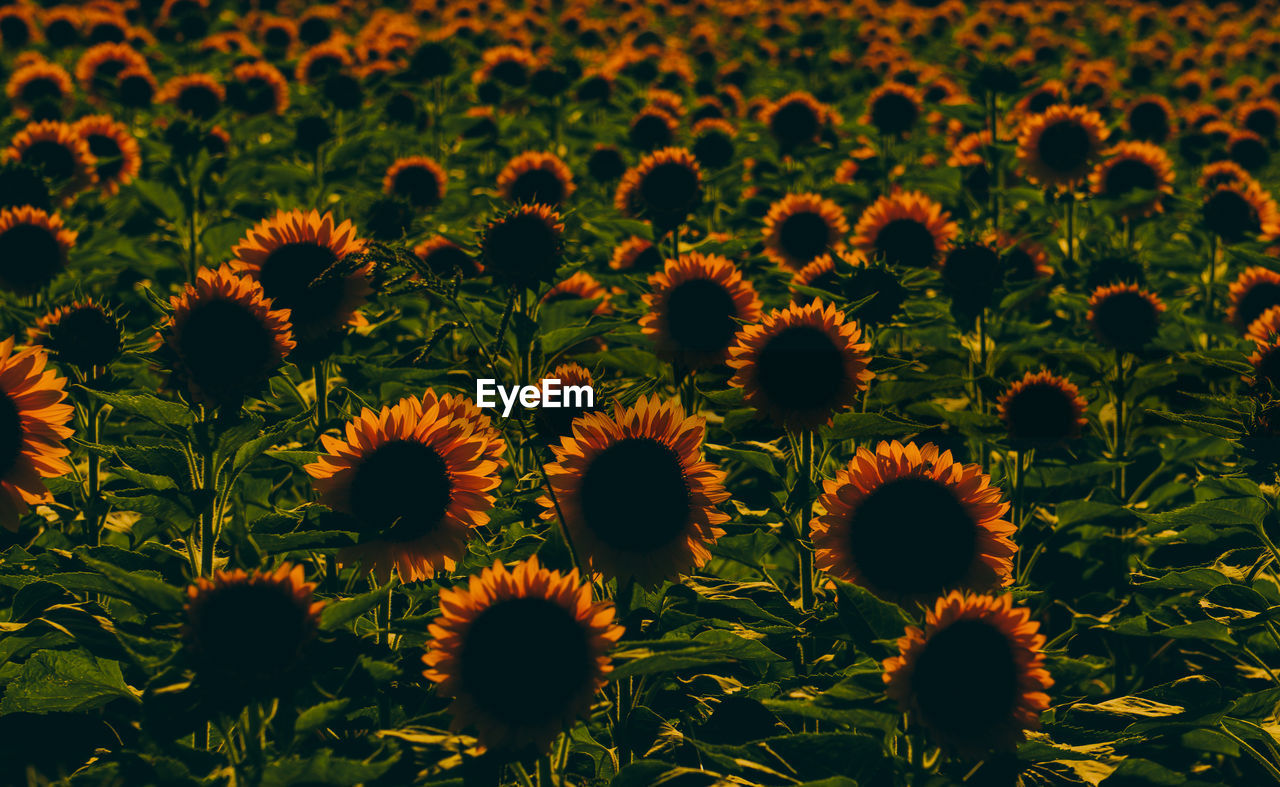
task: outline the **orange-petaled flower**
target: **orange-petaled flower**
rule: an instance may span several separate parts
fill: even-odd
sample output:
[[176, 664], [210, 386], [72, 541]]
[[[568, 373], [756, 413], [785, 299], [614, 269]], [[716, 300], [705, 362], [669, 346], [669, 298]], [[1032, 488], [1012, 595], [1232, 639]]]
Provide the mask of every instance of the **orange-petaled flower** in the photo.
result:
[[101, 96], [114, 90], [117, 85], [117, 76], [127, 70], [137, 69], [149, 72], [150, 68], [145, 57], [132, 47], [126, 44], [111, 42], [105, 42], [91, 47], [83, 53], [76, 63], [75, 72], [76, 79], [84, 93]]
[[1038, 729], [1040, 713], [1050, 706], [1047, 691], [1054, 683], [1044, 664], [1045, 639], [1027, 609], [1014, 607], [1010, 593], [996, 596], [953, 593], [937, 601], [927, 614], [924, 628], [910, 627], [898, 641], [898, 655], [883, 661], [886, 692], [913, 720], [927, 728], [936, 743], [950, 751], [978, 758], [990, 751], [1011, 749], [1025, 739], [1026, 730]]
[[1075, 188], [1089, 173], [1094, 163], [1101, 153], [1109, 132], [1098, 113], [1079, 105], [1056, 105], [1041, 114], [1026, 118], [1019, 131], [1016, 155], [1028, 180], [1048, 187]]
[[658, 356], [685, 369], [697, 369], [718, 365], [726, 359], [740, 322], [753, 322], [760, 317], [761, 302], [755, 289], [733, 262], [720, 255], [688, 252], [676, 260], [666, 260], [663, 271], [648, 276], [650, 291], [642, 298], [649, 311], [639, 320], [643, 333], [654, 338]]
[[513, 87], [518, 87], [527, 83], [530, 75], [537, 66], [537, 59], [527, 50], [513, 45], [503, 45], [488, 49], [482, 52], [482, 66], [474, 71], [472, 77], [474, 83], [478, 84], [494, 80]]
[[743, 389], [746, 401], [761, 414], [790, 429], [812, 429], [831, 422], [832, 416], [852, 404], [875, 375], [869, 368], [870, 344], [861, 342], [862, 331], [858, 323], [846, 320], [842, 311], [818, 298], [804, 306], [794, 304], [783, 310], [773, 310], [759, 323], [746, 325], [737, 334], [730, 350], [728, 364], [735, 372], [729, 385]]
[[1260, 236], [1270, 238], [1280, 234], [1280, 210], [1272, 196], [1255, 181], [1251, 179], [1217, 185], [1208, 195], [1202, 204], [1201, 212], [1204, 226], [1227, 243], [1231, 243]]
[[943, 252], [959, 234], [958, 227], [941, 205], [920, 191], [896, 192], [881, 196], [863, 212], [855, 226], [851, 244], [869, 258], [881, 258], [889, 264], [921, 268], [930, 267], [938, 263]]
[[42, 346], [60, 363], [73, 366], [91, 376], [95, 370], [104, 369], [120, 356], [123, 349], [124, 335], [120, 320], [108, 306], [90, 297], [55, 309], [39, 318], [27, 332], [29, 344]]
[[1236, 110], [1236, 121], [1242, 127], [1257, 134], [1266, 139], [1274, 139], [1280, 127], [1280, 103], [1271, 98], [1260, 98], [1255, 100], [1242, 103]]
[[497, 177], [497, 186], [503, 198], [515, 203], [538, 203], [555, 207], [563, 205], [575, 190], [572, 172], [560, 158], [552, 153], [531, 151], [517, 155], [508, 162]]
[[0, 289], [26, 296], [39, 291], [66, 268], [69, 252], [75, 243], [76, 233], [64, 228], [60, 215], [28, 206], [0, 209]]
[[1119, 214], [1129, 218], [1144, 217], [1163, 210], [1162, 198], [1173, 193], [1174, 174], [1172, 161], [1163, 149], [1151, 142], [1123, 141], [1108, 151], [1104, 160], [1097, 164], [1089, 178], [1092, 192], [1099, 197], [1114, 200], [1125, 200], [1134, 192], [1151, 192], [1151, 199], [1125, 205], [1118, 210]]
[[552, 303], [569, 300], [599, 300], [592, 313], [599, 315], [611, 313], [612, 308], [609, 302], [610, 292], [586, 271], [579, 270], [568, 278], [557, 283], [542, 296], [541, 303]]
[[115, 195], [121, 186], [131, 182], [140, 174], [142, 163], [140, 146], [128, 127], [108, 115], [94, 115], [81, 118], [73, 126], [74, 131], [85, 140], [94, 159], [94, 167], [99, 185], [107, 195]]
[[951, 589], [991, 590], [1012, 584], [1012, 558], [1018, 549], [1011, 539], [1016, 528], [1004, 518], [1010, 507], [978, 464], [962, 464], [933, 444], [900, 443], [880, 442], [874, 453], [864, 446], [834, 479], [826, 480], [817, 506], [824, 512], [811, 521], [816, 566], [834, 577], [861, 585], [881, 597], [897, 600], [927, 600]]
[[278, 211], [275, 217], [261, 221], [232, 249], [236, 269], [260, 281], [267, 295], [278, 308], [288, 309], [298, 339], [305, 342], [322, 337], [347, 325], [358, 326], [366, 323], [358, 310], [372, 290], [368, 280], [369, 266], [365, 265], [342, 275], [332, 275], [321, 281], [316, 281], [350, 255], [360, 252], [364, 246], [350, 220], [338, 224], [330, 213], [295, 211]]
[[85, 140], [79, 136], [71, 125], [57, 121], [43, 121], [29, 124], [13, 136], [4, 154], [4, 160], [19, 161], [34, 168], [56, 185], [59, 195], [68, 199], [96, 182], [95, 160]]
[[761, 122], [768, 130], [783, 151], [790, 151], [803, 145], [816, 143], [825, 127], [831, 120], [831, 110], [808, 93], [797, 91], [789, 94], [765, 106], [760, 117]]
[[354, 61], [346, 45], [333, 41], [325, 41], [309, 48], [297, 61], [294, 74], [296, 80], [301, 83], [315, 85], [322, 83], [326, 77], [343, 71], [352, 65]]
[[218, 114], [226, 100], [226, 90], [212, 75], [201, 73], [175, 76], [166, 81], [154, 98], [156, 102], [172, 104], [178, 111], [200, 120], [210, 120]]
[[1280, 337], [1280, 305], [1268, 307], [1254, 320], [1250, 323], [1246, 331], [1246, 337], [1258, 344], [1270, 343]]
[[664, 148], [644, 157], [639, 164], [627, 170], [617, 188], [614, 198], [615, 207], [627, 217], [646, 219], [652, 223], [657, 234], [663, 234], [682, 223], [701, 204], [703, 197], [702, 175], [698, 162], [691, 152], [684, 148]]
[[631, 120], [628, 130], [628, 140], [632, 146], [640, 150], [648, 151], [672, 145], [678, 126], [678, 120], [664, 109], [654, 106], [648, 106], [641, 109]]
[[453, 276], [455, 270], [460, 272], [463, 277], [471, 277], [476, 275], [483, 269], [473, 256], [453, 241], [443, 236], [437, 236], [417, 245], [413, 252], [432, 273], [447, 280]]
[[[802, 287], [822, 290], [829, 293], [837, 292], [838, 278], [836, 262], [837, 257], [830, 254], [823, 254], [792, 275], [790, 286], [792, 293], [792, 302], [803, 305], [812, 302], [815, 296], [800, 292], [795, 288]], [[853, 252], [849, 255], [857, 260], [859, 264], [866, 264], [860, 253]]]
[[573, 423], [573, 434], [551, 448], [557, 460], [546, 469], [556, 500], [546, 496], [539, 499], [546, 519], [557, 518], [556, 503], [579, 555], [586, 559], [592, 570], [607, 577], [634, 578], [644, 585], [653, 585], [702, 565], [711, 557], [706, 545], [724, 534], [721, 526], [729, 517], [715, 507], [730, 497], [724, 486], [725, 475], [717, 466], [702, 459], [702, 444], [706, 431], [705, 419], [686, 415], [678, 402], [642, 396], [633, 407], [624, 408], [616, 401], [612, 417], [603, 412], [590, 412]]
[[1256, 183], [1254, 179], [1245, 169], [1235, 162], [1226, 160], [1209, 163], [1204, 167], [1198, 180], [1199, 187], [1211, 191], [1222, 185]]
[[12, 73], [6, 85], [6, 94], [10, 100], [18, 117], [23, 118], [30, 117], [34, 109], [41, 109], [43, 105], [50, 105], [59, 109], [71, 99], [74, 89], [71, 78], [65, 69], [55, 63], [43, 60], [19, 68]]
[[609, 262], [609, 267], [614, 270], [621, 271], [635, 270], [642, 271], [654, 270], [663, 265], [664, 260], [660, 250], [656, 245], [647, 239], [636, 236], [631, 236], [616, 247], [612, 253]]
[[488, 222], [481, 231], [479, 242], [481, 258], [485, 272], [504, 284], [518, 287], [531, 288], [554, 280], [556, 271], [562, 261], [564, 244], [563, 239], [564, 227], [559, 213], [549, 206], [538, 204], [521, 204]]
[[358, 417], [346, 424], [344, 439], [320, 435], [324, 450], [315, 463], [305, 466], [322, 503], [351, 517], [359, 537], [358, 544], [340, 550], [339, 561], [344, 564], [358, 563], [386, 582], [394, 571], [404, 583], [433, 578], [435, 570], [452, 570], [466, 551], [466, 539], [472, 529], [487, 524], [499, 482], [499, 464], [492, 454], [493, 430], [480, 428], [476, 418], [455, 412], [451, 402], [410, 398], [376, 412], [365, 408]]
[[1229, 287], [1229, 304], [1227, 312], [1227, 321], [1239, 330], [1244, 331], [1264, 312], [1271, 307], [1280, 305], [1280, 273], [1261, 266], [1251, 266], [1241, 273]]
[[1155, 338], [1159, 327], [1159, 316], [1165, 309], [1163, 302], [1154, 294], [1131, 282], [1097, 287], [1091, 295], [1086, 319], [1099, 341], [1108, 346], [1124, 351], [1139, 351]]
[[1002, 231], [987, 240], [1001, 251], [1001, 260], [1007, 279], [1020, 282], [1051, 277], [1055, 269], [1048, 263], [1048, 254], [1042, 246], [1027, 238], [1013, 235]]
[[281, 115], [287, 110], [290, 104], [289, 86], [284, 76], [275, 66], [263, 61], [252, 61], [239, 64], [232, 71], [232, 81], [228, 89], [230, 104], [238, 110], [250, 115], [271, 114]]
[[486, 441], [482, 452], [485, 457], [494, 462], [499, 470], [508, 466], [504, 457], [506, 445], [502, 432], [493, 426], [491, 418], [482, 411], [470, 397], [457, 393], [438, 394], [432, 389], [427, 388], [420, 398], [411, 397], [401, 400], [406, 406], [417, 409], [419, 413], [427, 413], [439, 403], [439, 416], [457, 421], [470, 423], [473, 433], [481, 437]]
[[919, 90], [911, 86], [891, 81], [883, 84], [874, 90], [867, 99], [867, 113], [861, 120], [863, 124], [873, 126], [880, 134], [888, 136], [898, 136], [912, 129], [915, 125], [923, 111], [923, 101]]
[[[535, 414], [540, 435], [550, 445], [573, 436], [573, 422], [587, 413], [603, 409], [597, 404], [600, 400], [599, 391], [593, 392], [589, 402], [581, 392], [583, 388], [593, 388], [593, 379], [591, 373], [579, 364], [570, 362], [558, 365], [545, 379], [552, 380], [559, 380], [561, 390], [566, 391], [564, 405], [557, 408], [539, 407]], [[578, 389], [571, 397], [569, 389]]]
[[382, 183], [384, 193], [403, 198], [416, 208], [429, 209], [436, 207], [443, 201], [447, 187], [447, 176], [443, 168], [433, 159], [426, 156], [417, 155], [398, 159], [385, 171]]
[[1252, 367], [1251, 374], [1243, 376], [1243, 380], [1252, 387], [1268, 393], [1274, 393], [1280, 389], [1280, 343], [1273, 334], [1268, 340], [1256, 343], [1253, 352], [1247, 360]]
[[71, 453], [61, 442], [73, 434], [67, 426], [73, 414], [73, 405], [66, 403], [65, 379], [47, 367], [47, 354], [37, 346], [14, 353], [13, 337], [0, 342], [0, 526], [16, 533], [22, 515], [35, 505], [53, 502], [53, 498], [41, 479], [65, 475], [71, 468], [62, 460]]
[[198, 682], [215, 695], [221, 692], [237, 696], [273, 695], [298, 677], [293, 674], [319, 630], [320, 614], [325, 602], [314, 597], [315, 584], [306, 582], [303, 566], [283, 563], [274, 570], [237, 570], [216, 572], [210, 577], [200, 577], [187, 588], [182, 641]]
[[184, 386], [196, 401], [218, 407], [238, 407], [245, 397], [257, 394], [295, 346], [288, 309], [278, 309], [257, 280], [236, 273], [229, 264], [216, 269], [206, 268], [199, 270], [195, 284], [186, 284], [182, 294], [171, 298], [172, 313], [156, 338], [175, 383]]
[[1150, 94], [1134, 99], [1126, 109], [1124, 123], [1129, 134], [1136, 139], [1161, 144], [1168, 140], [1177, 128], [1177, 113], [1167, 98], [1157, 94]]
[[623, 635], [612, 602], [592, 602], [590, 583], [583, 583], [576, 569], [566, 574], [542, 568], [535, 556], [509, 570], [500, 562], [472, 577], [463, 585], [440, 590], [440, 614], [427, 626], [432, 638], [423, 657], [425, 678], [436, 684], [438, 693], [453, 700], [449, 708], [453, 730], [474, 728], [482, 748], [512, 753], [530, 748], [544, 752], [559, 733], [588, 711], [612, 667], [609, 652]]
[[842, 209], [834, 202], [815, 193], [788, 194], [773, 204], [764, 218], [764, 243], [766, 255], [777, 264], [792, 271], [799, 270], [817, 257], [832, 250], [849, 231], [849, 226]]
[[1078, 387], [1065, 378], [1043, 370], [1037, 373], [1028, 372], [1001, 394], [997, 401], [999, 417], [1004, 422], [1011, 442], [1018, 447], [1052, 446], [1062, 444], [1078, 437], [1087, 421], [1084, 414], [1088, 404], [1079, 394]]

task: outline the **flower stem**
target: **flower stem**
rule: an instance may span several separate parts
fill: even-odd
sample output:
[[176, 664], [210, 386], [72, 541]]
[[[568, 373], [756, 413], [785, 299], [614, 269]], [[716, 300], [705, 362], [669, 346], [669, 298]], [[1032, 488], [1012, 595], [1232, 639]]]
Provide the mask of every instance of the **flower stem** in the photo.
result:
[[313, 373], [315, 388], [316, 411], [315, 413], [317, 434], [323, 430], [328, 421], [328, 384], [327, 365], [323, 359], [314, 364]]
[[800, 433], [799, 455], [797, 459], [797, 471], [796, 484], [803, 484], [803, 492], [801, 497], [796, 528], [801, 594], [801, 610], [806, 611], [812, 609], [814, 602], [813, 571], [813, 553], [809, 541], [809, 522], [812, 512], [812, 494], [813, 432], [806, 429]]
[[1116, 379], [1114, 395], [1116, 417], [1114, 442], [1115, 456], [1118, 466], [1115, 475], [1115, 484], [1117, 494], [1121, 500], [1125, 500], [1126, 474], [1127, 435], [1125, 420], [1126, 377], [1125, 372], [1126, 357], [1122, 350], [1116, 348], [1115, 352], [1116, 372]]
[[199, 576], [212, 576], [216, 543], [215, 527], [217, 490], [216, 489], [216, 465], [215, 454], [217, 442], [214, 421], [207, 417], [203, 422], [201, 465], [202, 479], [201, 488], [209, 497], [206, 507], [200, 518], [200, 557]]

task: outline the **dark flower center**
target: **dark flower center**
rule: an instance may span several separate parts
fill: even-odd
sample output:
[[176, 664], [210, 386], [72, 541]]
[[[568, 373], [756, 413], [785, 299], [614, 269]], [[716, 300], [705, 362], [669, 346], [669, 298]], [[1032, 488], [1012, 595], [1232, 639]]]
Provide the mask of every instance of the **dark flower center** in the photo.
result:
[[11, 290], [25, 294], [34, 292], [52, 280], [64, 267], [63, 252], [53, 233], [43, 227], [31, 224], [18, 224], [0, 234], [0, 279]]
[[300, 40], [309, 45], [316, 45], [329, 39], [332, 33], [332, 27], [329, 21], [320, 16], [313, 16], [300, 23], [298, 30]]
[[1245, 137], [1232, 142], [1229, 152], [1230, 159], [1251, 173], [1256, 173], [1268, 164], [1270, 157], [1270, 153], [1265, 143], [1253, 137]]
[[124, 167], [124, 163], [122, 151], [117, 141], [111, 136], [100, 134], [92, 134], [87, 137], [87, 143], [91, 152], [95, 158], [95, 168], [100, 179], [109, 181], [118, 176]]
[[911, 680], [916, 702], [924, 719], [936, 729], [963, 739], [971, 739], [993, 729], [1009, 719], [1018, 699], [1018, 668], [1008, 636], [989, 623], [978, 620], [959, 620], [932, 634], [916, 661]]
[[1247, 235], [1259, 232], [1261, 228], [1258, 213], [1250, 201], [1233, 189], [1215, 191], [1206, 202], [1203, 208], [1203, 217], [1208, 228], [1229, 242], [1241, 240]]
[[238, 84], [235, 96], [235, 102], [240, 109], [250, 114], [260, 114], [272, 111], [276, 108], [276, 95], [275, 90], [271, 82], [260, 76], [254, 76]]
[[515, 598], [496, 602], [478, 614], [465, 631], [460, 656], [460, 677], [463, 688], [483, 713], [507, 724], [535, 726], [555, 720], [570, 711], [577, 696], [590, 688], [596, 668], [586, 630], [570, 611], [553, 602], [538, 598]]
[[238, 682], [249, 682], [281, 677], [295, 662], [309, 632], [306, 611], [280, 585], [237, 583], [206, 592], [210, 594], [200, 607], [191, 632], [201, 669]]
[[192, 85], [183, 89], [177, 98], [176, 105], [179, 110], [202, 120], [208, 120], [214, 117], [222, 106], [218, 94], [208, 87], [203, 85]]
[[504, 60], [494, 65], [489, 74], [496, 80], [513, 87], [518, 87], [527, 83], [529, 77], [527, 67], [515, 60]]
[[486, 268], [491, 267], [494, 275], [517, 285], [527, 286], [552, 280], [560, 261], [559, 238], [554, 229], [539, 215], [532, 213], [515, 213], [492, 224], [485, 233], [482, 246]]
[[667, 546], [685, 532], [692, 506], [689, 489], [680, 461], [671, 448], [650, 438], [634, 437], [620, 440], [606, 448], [592, 459], [581, 480], [581, 511], [587, 527], [604, 543], [617, 550], [631, 552], [648, 552]]
[[122, 340], [120, 326], [98, 307], [86, 306], [69, 311], [48, 328], [48, 340], [50, 345], [61, 361], [86, 370], [95, 366], [105, 366], [115, 359], [119, 353]]
[[919, 116], [919, 109], [914, 101], [907, 96], [894, 92], [890, 92], [880, 96], [871, 108], [871, 122], [881, 132], [887, 134], [899, 134], [908, 130], [913, 126]]
[[15, 466], [21, 455], [24, 439], [24, 433], [21, 416], [17, 407], [7, 393], [0, 392], [0, 478], [5, 478]]
[[1123, 350], [1135, 351], [1142, 348], [1155, 337], [1158, 327], [1158, 312], [1150, 300], [1138, 293], [1125, 291], [1109, 295], [1094, 306], [1094, 328], [1105, 343]]
[[30, 29], [25, 21], [20, 17], [11, 15], [0, 19], [0, 37], [6, 47], [16, 48], [27, 44], [30, 38]]
[[953, 300], [953, 305], [966, 314], [973, 314], [989, 306], [996, 287], [1000, 280], [1000, 258], [995, 250], [981, 244], [966, 244], [955, 247], [948, 253], [942, 272], [944, 287]]
[[806, 411], [820, 408], [833, 409], [839, 405], [839, 395], [847, 380], [844, 355], [824, 330], [806, 325], [798, 325], [785, 328], [767, 340], [759, 352], [756, 362], [756, 378], [764, 394], [778, 407], [787, 411]]
[[702, 134], [696, 139], [692, 148], [692, 152], [701, 166], [711, 169], [720, 169], [728, 165], [733, 160], [734, 148], [733, 143], [729, 137], [723, 133], [716, 131]]
[[285, 49], [291, 44], [292, 40], [291, 36], [288, 30], [281, 26], [274, 26], [267, 29], [264, 35], [264, 41], [269, 49]]
[[903, 596], [936, 594], [958, 585], [969, 571], [976, 554], [978, 529], [973, 517], [951, 489], [935, 479], [917, 476], [892, 479], [872, 491], [853, 511], [848, 527], [849, 547], [859, 571], [875, 589]]
[[1052, 91], [1046, 90], [1033, 95], [1028, 102], [1027, 109], [1028, 113], [1032, 115], [1041, 114], [1061, 101], [1058, 95]]
[[906, 290], [892, 273], [881, 268], [859, 266], [850, 270], [844, 289], [846, 298], [851, 302], [859, 302], [870, 297], [855, 313], [858, 320], [865, 324], [882, 324], [888, 322], [896, 315], [906, 297]]
[[792, 214], [784, 219], [779, 230], [779, 243], [788, 256], [805, 264], [828, 249], [830, 229], [826, 219], [818, 213], [809, 210]]
[[393, 179], [393, 192], [399, 196], [406, 197], [413, 206], [420, 208], [430, 208], [440, 203], [440, 184], [436, 175], [432, 170], [424, 166], [409, 166], [400, 170]]
[[54, 140], [40, 140], [33, 143], [22, 152], [21, 160], [37, 169], [54, 182], [61, 182], [72, 178], [77, 172], [77, 159], [73, 152], [66, 145]]
[[914, 267], [928, 267], [933, 263], [936, 252], [936, 245], [934, 237], [927, 226], [916, 219], [893, 219], [883, 226], [876, 236], [875, 243], [877, 250], [883, 254], [887, 263]]
[[559, 205], [564, 199], [564, 184], [558, 175], [546, 169], [538, 168], [520, 173], [511, 185], [511, 199], [518, 203], [538, 203], [553, 206]]
[[329, 248], [313, 242], [287, 243], [271, 251], [261, 265], [259, 279], [274, 308], [287, 308], [291, 310], [291, 321], [294, 326], [313, 326], [333, 320], [342, 302], [346, 286], [344, 278], [338, 277], [314, 286], [310, 285], [337, 261], [337, 257]]
[[429, 253], [424, 262], [428, 268], [439, 276], [447, 278], [452, 276], [455, 269], [461, 270], [464, 276], [475, 275], [477, 269], [474, 261], [470, 255], [462, 249], [453, 245], [444, 245]]
[[588, 160], [588, 171], [595, 180], [602, 182], [606, 182], [614, 180], [621, 176], [626, 170], [626, 165], [619, 151], [613, 148], [602, 148], [594, 151]]
[[1073, 174], [1087, 163], [1092, 146], [1088, 132], [1080, 123], [1068, 120], [1055, 123], [1044, 129], [1037, 143], [1037, 153], [1044, 165], [1055, 173], [1064, 174]]
[[655, 114], [646, 114], [636, 119], [629, 131], [629, 140], [635, 147], [646, 151], [669, 145], [672, 139], [671, 129], [665, 118]]
[[154, 89], [149, 80], [140, 75], [131, 75], [120, 80], [119, 89], [120, 100], [125, 105], [131, 107], [139, 107], [148, 106], [152, 101]]
[[819, 119], [813, 108], [803, 101], [791, 101], [780, 107], [774, 112], [770, 122], [770, 131], [784, 148], [788, 148], [812, 141], [818, 136], [819, 126]]
[[1167, 114], [1162, 106], [1154, 102], [1144, 102], [1134, 107], [1129, 114], [1129, 125], [1132, 133], [1136, 138], [1160, 143], [1166, 140], [1170, 131]]
[[36, 169], [30, 166], [29, 160], [26, 166], [15, 163], [0, 169], [0, 208], [22, 205], [27, 205], [44, 210], [50, 208], [50, 199], [48, 190]]
[[1134, 159], [1123, 159], [1107, 168], [1103, 184], [1106, 196], [1114, 198], [1122, 197], [1134, 191], [1146, 191], [1155, 190], [1157, 186], [1157, 175], [1153, 167], [1145, 161]]
[[1006, 402], [1005, 409], [1009, 434], [1012, 439], [1034, 443], [1051, 444], [1062, 442], [1075, 435], [1077, 428], [1077, 409], [1073, 399], [1063, 389], [1056, 385], [1042, 383], [1024, 387]]
[[57, 81], [47, 77], [38, 77], [27, 81], [23, 86], [20, 95], [22, 101], [26, 104], [31, 105], [41, 101], [52, 100], [57, 100], [62, 97], [61, 90]]
[[1238, 325], [1245, 327], [1249, 325], [1270, 307], [1280, 305], [1280, 284], [1264, 281], [1252, 286], [1244, 293], [1236, 306], [1236, 321]]
[[253, 392], [271, 370], [275, 348], [274, 335], [258, 316], [239, 303], [219, 298], [196, 304], [181, 326], [178, 341], [178, 350], [186, 375], [204, 394], [220, 403], [228, 402]]
[[438, 528], [452, 500], [453, 482], [446, 463], [435, 449], [420, 442], [408, 440], [397, 440], [383, 444], [361, 460], [350, 485], [350, 504], [352, 513], [369, 536], [382, 540], [401, 542], [410, 541], [430, 533]]
[[701, 192], [697, 174], [686, 165], [675, 162], [665, 162], [656, 166], [644, 177], [639, 186], [641, 200], [646, 209], [660, 219], [675, 222], [681, 221], [698, 202]]
[[1280, 119], [1275, 112], [1263, 108], [1250, 111], [1244, 119], [1244, 125], [1247, 129], [1267, 138], [1275, 136]]
[[666, 303], [667, 332], [677, 347], [703, 353], [717, 353], [728, 347], [739, 327], [734, 319], [738, 313], [732, 296], [720, 283], [707, 279], [694, 279], [678, 284], [668, 295]]

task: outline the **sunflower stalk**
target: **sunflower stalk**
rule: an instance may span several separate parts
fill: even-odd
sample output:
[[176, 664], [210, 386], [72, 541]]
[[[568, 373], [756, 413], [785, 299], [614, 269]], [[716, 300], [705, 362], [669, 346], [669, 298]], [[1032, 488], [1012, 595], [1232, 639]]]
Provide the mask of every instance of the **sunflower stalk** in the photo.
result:
[[809, 523], [812, 514], [813, 456], [813, 432], [807, 429], [799, 433], [798, 452], [795, 453], [796, 461], [796, 489], [800, 490], [796, 515], [796, 541], [799, 563], [799, 577], [801, 593], [801, 611], [807, 611], [813, 608], [814, 600], [813, 573], [813, 554], [809, 541]]
[[199, 538], [200, 560], [198, 575], [207, 577], [213, 574], [214, 555], [217, 536], [216, 531], [218, 515], [217, 467], [216, 462], [217, 429], [216, 420], [206, 417], [201, 423], [200, 445], [198, 449], [200, 453], [201, 489], [209, 499], [199, 518]]
[[328, 373], [326, 361], [320, 360], [313, 366], [313, 375], [315, 390], [315, 398], [316, 406], [315, 417], [317, 436], [323, 431], [328, 421]]
[[1114, 473], [1113, 481], [1118, 496], [1121, 500], [1125, 499], [1127, 450], [1126, 411], [1126, 391], [1127, 385], [1125, 368], [1127, 359], [1124, 352], [1117, 348], [1115, 352], [1116, 375], [1114, 391], [1115, 416], [1114, 447], [1114, 458], [1118, 465]]

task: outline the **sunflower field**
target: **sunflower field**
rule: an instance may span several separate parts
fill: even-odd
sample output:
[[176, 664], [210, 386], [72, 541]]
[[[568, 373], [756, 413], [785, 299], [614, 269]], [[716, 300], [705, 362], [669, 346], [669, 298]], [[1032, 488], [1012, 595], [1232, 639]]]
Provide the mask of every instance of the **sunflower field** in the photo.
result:
[[0, 785], [453, 785], [457, 787], [914, 787], [1047, 785], [1236, 787], [1280, 782], [1280, 186], [1280, 2], [874, 0], [93, 0], [0, 0], [0, 684]]

